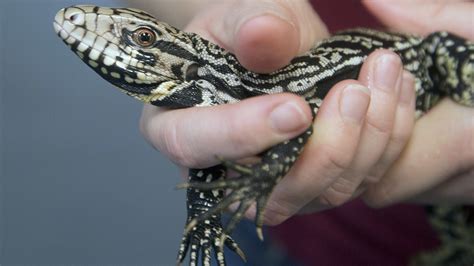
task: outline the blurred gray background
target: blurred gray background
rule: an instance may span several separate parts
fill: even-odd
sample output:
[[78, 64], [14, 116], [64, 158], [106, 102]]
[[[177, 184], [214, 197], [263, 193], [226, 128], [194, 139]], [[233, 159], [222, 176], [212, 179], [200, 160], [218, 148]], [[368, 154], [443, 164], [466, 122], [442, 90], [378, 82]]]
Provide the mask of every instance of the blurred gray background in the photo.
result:
[[[140, 264], [173, 265], [181, 236], [185, 217], [185, 200], [183, 191], [175, 191], [174, 186], [181, 181], [177, 169], [143, 140], [137, 127], [142, 105], [134, 99], [124, 96], [87, 67], [63, 44], [53, 31], [52, 22], [55, 13], [62, 7], [83, 2], [76, 1], [30, 0], [0, 0], [0, 164], [0, 249], [0, 264], [57, 264], [61, 263], [90, 264]], [[123, 6], [119, 1], [93, 1], [94, 5]]]

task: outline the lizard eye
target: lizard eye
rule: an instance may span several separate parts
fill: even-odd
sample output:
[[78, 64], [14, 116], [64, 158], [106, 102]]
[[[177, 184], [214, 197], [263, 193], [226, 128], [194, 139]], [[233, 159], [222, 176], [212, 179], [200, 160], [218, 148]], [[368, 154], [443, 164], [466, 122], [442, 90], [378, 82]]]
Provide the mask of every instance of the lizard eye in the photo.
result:
[[132, 36], [135, 43], [145, 48], [152, 46], [155, 42], [156, 38], [156, 34], [151, 29], [147, 28], [140, 28], [134, 31]]

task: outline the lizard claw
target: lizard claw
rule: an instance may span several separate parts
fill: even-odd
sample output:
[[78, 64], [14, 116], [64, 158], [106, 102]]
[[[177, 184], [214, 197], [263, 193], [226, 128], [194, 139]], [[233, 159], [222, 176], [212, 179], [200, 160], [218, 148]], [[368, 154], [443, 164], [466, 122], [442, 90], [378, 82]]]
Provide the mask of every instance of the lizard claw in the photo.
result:
[[221, 221], [221, 212], [209, 212], [219, 204], [224, 196], [224, 190], [220, 189], [216, 189], [202, 190], [192, 187], [192, 185], [213, 183], [224, 179], [225, 173], [224, 167], [220, 166], [216, 166], [211, 168], [199, 170], [195, 169], [190, 170], [190, 176], [191, 182], [182, 185], [187, 188], [188, 203], [187, 201], [188, 214], [187, 223], [185, 227], [177, 258], [177, 265], [181, 265], [189, 251], [190, 256], [189, 265], [198, 265], [199, 258], [202, 265], [207, 266], [211, 264], [213, 254], [219, 266], [226, 266], [224, 251], [224, 247], [228, 248], [239, 255], [245, 262], [246, 258], [245, 255], [238, 245], [223, 229]]
[[[224, 247], [228, 248], [240, 256], [245, 263], [246, 261], [246, 256], [235, 241], [223, 231], [219, 216], [214, 215], [213, 217], [205, 222], [198, 223], [194, 222], [193, 227], [187, 226], [183, 235], [177, 259], [177, 265], [181, 265], [189, 250], [190, 256], [189, 265], [198, 265], [199, 257], [201, 260], [201, 265], [206, 266], [210, 266], [213, 252], [217, 261], [217, 265], [221, 266], [225, 266], [226, 264], [224, 253]], [[189, 231], [188, 228], [192, 228]]]
[[[212, 207], [206, 212], [196, 217], [187, 224], [186, 231], [190, 231], [195, 225], [201, 223], [216, 214], [221, 213], [229, 208], [232, 203], [239, 202], [238, 208], [233, 213], [223, 232], [226, 236], [230, 234], [252, 204], [255, 200], [257, 211], [255, 221], [256, 229], [259, 239], [263, 240], [263, 235], [262, 230], [265, 207], [272, 190], [276, 183], [275, 176], [282, 176], [283, 167], [266, 163], [261, 163], [250, 166], [240, 165], [236, 163], [227, 161], [222, 161], [223, 165], [241, 174], [239, 178], [221, 179], [209, 183], [201, 182], [188, 182], [180, 185], [179, 188], [196, 189], [204, 191], [217, 190], [231, 190], [228, 195], [223, 196], [222, 200]], [[221, 238], [220, 242], [223, 243], [226, 238]]]

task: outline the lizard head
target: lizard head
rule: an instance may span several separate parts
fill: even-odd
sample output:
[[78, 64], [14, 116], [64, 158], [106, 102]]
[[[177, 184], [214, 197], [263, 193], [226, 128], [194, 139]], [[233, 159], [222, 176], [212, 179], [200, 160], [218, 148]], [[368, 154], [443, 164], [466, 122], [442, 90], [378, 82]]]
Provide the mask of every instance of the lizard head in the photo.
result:
[[142, 101], [159, 106], [176, 107], [184, 107], [200, 105], [211, 105], [216, 102], [211, 91], [213, 86], [207, 80], [198, 78], [198, 73], [202, 67], [202, 60], [198, 58], [196, 50], [195, 34], [183, 32], [165, 23], [159, 22], [153, 17], [141, 10], [126, 8], [109, 8], [83, 5], [65, 8], [59, 11], [55, 17], [54, 28], [59, 37], [88, 65], [102, 77], [116, 86], [127, 94]]

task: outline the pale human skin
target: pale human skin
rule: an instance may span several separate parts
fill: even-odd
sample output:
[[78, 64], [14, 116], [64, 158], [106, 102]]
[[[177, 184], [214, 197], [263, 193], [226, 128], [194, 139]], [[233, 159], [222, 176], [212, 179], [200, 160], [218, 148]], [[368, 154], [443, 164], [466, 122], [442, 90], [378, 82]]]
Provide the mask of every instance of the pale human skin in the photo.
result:
[[[399, 202], [413, 201], [427, 203], [447, 202], [469, 204], [474, 204], [474, 109], [463, 107], [446, 98], [415, 124], [413, 77], [402, 70], [399, 57], [383, 50], [372, 53], [364, 65], [358, 80], [347, 80], [337, 84], [326, 98], [314, 122], [307, 104], [299, 97], [287, 94], [266, 96], [249, 99], [236, 104], [214, 107], [167, 110], [148, 105], [144, 107], [140, 125], [144, 136], [151, 144], [183, 168], [203, 168], [218, 163], [215, 158], [216, 153], [231, 160], [251, 157], [267, 148], [301, 133], [313, 122], [315, 131], [302, 155], [288, 175], [277, 185], [269, 201], [265, 214], [265, 223], [271, 225], [278, 224], [298, 213], [312, 212], [341, 205], [359, 195], [371, 206], [380, 207]], [[130, 0], [132, 6], [148, 10], [162, 20], [183, 26], [188, 31], [195, 32], [233, 52], [246, 68], [259, 72], [269, 72], [285, 65], [295, 56], [305, 51], [318, 40], [328, 36], [327, 29], [305, 0], [206, 0], [154, 1]], [[447, 30], [474, 41], [474, 31], [471, 26], [474, 12], [474, 3], [464, 1], [392, 0], [388, 1], [364, 1], [365, 5], [389, 27], [399, 31], [424, 35], [436, 30]], [[254, 216], [255, 208], [246, 213], [250, 219]]]

